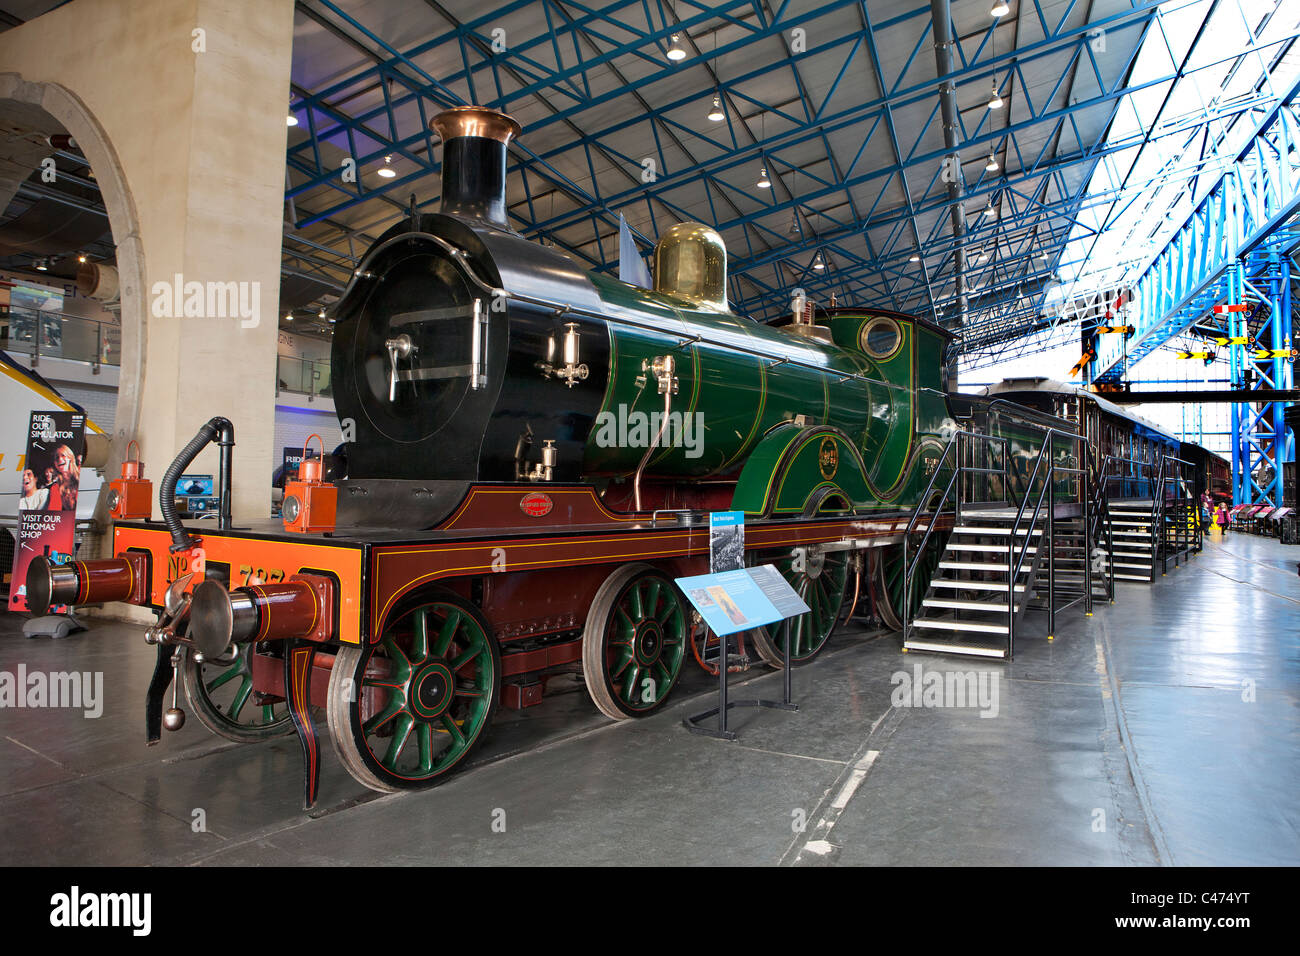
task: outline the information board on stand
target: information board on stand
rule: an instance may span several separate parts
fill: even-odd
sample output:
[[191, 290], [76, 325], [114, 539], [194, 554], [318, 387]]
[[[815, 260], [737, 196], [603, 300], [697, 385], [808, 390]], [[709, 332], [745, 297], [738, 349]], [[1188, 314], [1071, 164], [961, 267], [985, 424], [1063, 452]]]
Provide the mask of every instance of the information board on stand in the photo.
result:
[[[727, 649], [728, 636], [811, 611], [809, 607], [773, 565], [744, 568], [744, 512], [719, 512], [710, 514], [710, 574], [678, 578], [676, 583], [709, 628], [721, 641], [719, 668], [719, 699], [717, 708], [685, 718], [684, 725], [693, 733], [735, 740], [736, 734], [727, 728], [727, 714], [730, 708], [741, 706], [797, 710], [791, 699], [790, 665], [787, 648], [784, 681], [784, 698], [781, 702], [762, 700], [727, 701]], [[701, 721], [715, 715], [719, 718], [717, 729], [702, 726]]]

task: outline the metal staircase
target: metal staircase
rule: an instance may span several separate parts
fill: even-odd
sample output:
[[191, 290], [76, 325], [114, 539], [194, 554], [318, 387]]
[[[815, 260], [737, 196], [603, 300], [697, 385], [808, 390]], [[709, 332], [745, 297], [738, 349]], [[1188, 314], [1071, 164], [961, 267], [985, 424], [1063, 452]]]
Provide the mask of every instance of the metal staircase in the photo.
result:
[[[1008, 439], [963, 431], [952, 437], [906, 532], [904, 556], [904, 594], [910, 597], [919, 586], [926, 589], [913, 615], [911, 600], [904, 598], [904, 649], [1007, 659], [1012, 657], [1015, 637], [1027, 610], [1037, 606], [1049, 611], [1049, 636], [1054, 629], [1056, 612], [1079, 600], [1091, 608], [1093, 523], [1086, 503], [1080, 517], [1059, 522], [1054, 515], [1053, 489], [1061, 482], [1079, 482], [1086, 469], [1056, 463], [1052, 455], [1053, 443], [1062, 439], [1081, 442], [1080, 436], [1045, 427], [1039, 451], [1030, 468], [1018, 502], [1008, 469], [1010, 449]], [[928, 521], [913, 558], [910, 541], [924, 512], [933, 515], [951, 511], [954, 527], [930, 582], [916, 582], [915, 573], [936, 521]], [[936, 494], [935, 487], [941, 474], [949, 475], [944, 489]]]
[[1150, 500], [1124, 500], [1109, 504], [1108, 508], [1111, 519], [1113, 546], [1103, 558], [1104, 565], [1116, 580], [1149, 582], [1153, 579], [1156, 559], [1157, 542], [1152, 530], [1158, 520], [1154, 515], [1154, 502]]
[[[1107, 517], [1110, 544], [1102, 558], [1102, 565], [1115, 580], [1149, 582], [1155, 580], [1157, 568], [1162, 575], [1167, 572], [1170, 560], [1176, 566], [1201, 549], [1201, 531], [1198, 515], [1199, 506], [1190, 493], [1187, 477], [1193, 465], [1171, 456], [1162, 456], [1154, 471], [1148, 463], [1108, 455], [1098, 486], [1102, 494], [1102, 506]], [[1110, 502], [1107, 487], [1114, 481], [1122, 482], [1121, 493], [1148, 493], [1150, 497], [1122, 497]]]
[[909, 649], [1009, 658], [1013, 633], [1035, 593], [1035, 582], [1048, 549], [1044, 544], [1047, 520], [1041, 513], [1026, 522], [1020, 508], [967, 508], [952, 534], [903, 645]]

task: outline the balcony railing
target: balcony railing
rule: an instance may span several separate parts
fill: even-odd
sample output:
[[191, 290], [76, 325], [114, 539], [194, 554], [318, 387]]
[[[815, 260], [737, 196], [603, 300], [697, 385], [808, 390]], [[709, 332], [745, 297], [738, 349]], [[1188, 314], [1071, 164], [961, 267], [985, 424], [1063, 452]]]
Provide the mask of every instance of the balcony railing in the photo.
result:
[[102, 365], [121, 366], [121, 330], [116, 326], [94, 320], [62, 313], [11, 307], [0, 311], [0, 347], [7, 351], [28, 356], [28, 365], [37, 369], [42, 358], [54, 358], [89, 363], [97, 373]]
[[277, 359], [277, 395], [283, 392], [306, 394], [309, 402], [319, 395], [330, 396], [330, 362], [290, 357], [279, 355]]
[[[121, 366], [121, 331], [119, 327], [89, 319], [57, 312], [0, 307], [0, 349], [27, 357], [27, 364], [34, 369], [39, 367], [42, 358], [56, 358], [90, 364], [97, 374], [102, 365]], [[277, 360], [277, 391], [307, 395], [310, 402], [320, 395], [330, 396], [330, 362], [278, 355]]]

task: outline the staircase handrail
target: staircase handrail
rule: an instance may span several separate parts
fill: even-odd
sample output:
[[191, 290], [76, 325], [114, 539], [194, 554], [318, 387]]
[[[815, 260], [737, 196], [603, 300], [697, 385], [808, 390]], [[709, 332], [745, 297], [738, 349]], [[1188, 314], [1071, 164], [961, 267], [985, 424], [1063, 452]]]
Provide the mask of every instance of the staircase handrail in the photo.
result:
[[[1007, 486], [1006, 464], [1009, 452], [1009, 439], [966, 430], [957, 430], [950, 437], [925, 489], [904, 530], [903, 539], [904, 577], [902, 615], [905, 639], [910, 626], [912, 586], [915, 572], [935, 527], [937, 517], [944, 512], [951, 492], [964, 475], [974, 468], [965, 466], [961, 454], [962, 438], [1003, 445], [1003, 484]], [[915, 555], [909, 560], [910, 541], [920, 517], [925, 511], [944, 464], [951, 452], [954, 458], [952, 472], [937, 505], [929, 512], [931, 516]], [[953, 504], [954, 517], [959, 516], [960, 492]]]

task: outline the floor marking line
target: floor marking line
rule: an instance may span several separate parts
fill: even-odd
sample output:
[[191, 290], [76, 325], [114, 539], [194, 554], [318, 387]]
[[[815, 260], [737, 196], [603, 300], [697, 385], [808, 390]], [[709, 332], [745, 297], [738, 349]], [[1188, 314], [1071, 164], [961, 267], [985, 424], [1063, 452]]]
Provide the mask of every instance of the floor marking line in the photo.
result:
[[70, 769], [53, 758], [12, 737], [6, 735], [5, 739], [26, 750], [48, 761], [61, 769]]
[[[879, 754], [879, 750], [871, 750], [854, 767], [849, 780], [845, 783], [840, 792], [832, 803], [831, 808], [837, 810], [843, 810], [866, 776]], [[833, 823], [827, 825], [828, 830]]]
[[867, 777], [877, 758], [901, 721], [907, 716], [908, 709], [891, 707], [873, 721], [863, 744], [848, 762], [844, 770], [830, 786], [825, 789], [817, 805], [806, 818], [811, 821], [801, 833], [797, 833], [778, 863], [779, 866], [797, 866], [817, 862], [829, 862], [840, 848], [828, 841], [828, 837], [849, 803]]
[[820, 762], [843, 767], [847, 765], [849, 761], [838, 759], [818, 757], [747, 746], [728, 741], [719, 740], [716, 742], [738, 749], [754, 752]]
[[1206, 567], [1205, 570], [1231, 581], [1259, 591], [1282, 600], [1295, 604], [1300, 605], [1300, 600], [1275, 592], [1252, 582], [1239, 579], [1213, 568]]
[[1152, 802], [1144, 777], [1138, 764], [1136, 750], [1128, 728], [1117, 678], [1109, 662], [1113, 659], [1109, 639], [1109, 631], [1105, 618], [1099, 618], [1099, 643], [1102, 656], [1101, 661], [1110, 690], [1109, 700], [1116, 720], [1130, 774], [1156, 850], [1159, 866], [1174, 866], [1173, 858]]

